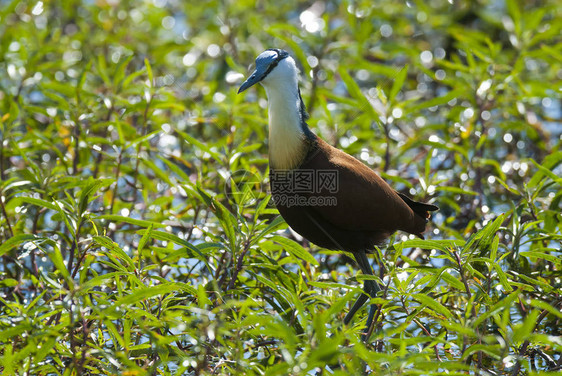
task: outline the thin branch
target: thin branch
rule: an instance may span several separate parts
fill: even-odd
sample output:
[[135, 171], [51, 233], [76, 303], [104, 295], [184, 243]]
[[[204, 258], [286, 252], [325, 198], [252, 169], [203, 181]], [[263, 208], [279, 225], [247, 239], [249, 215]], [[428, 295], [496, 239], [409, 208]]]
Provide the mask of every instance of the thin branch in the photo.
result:
[[[412, 319], [428, 337], [434, 338], [434, 337], [431, 333], [419, 320], [414, 317]], [[436, 343], [433, 347], [435, 354], [436, 357], [439, 362], [443, 362], [439, 355], [437, 345]], [[410, 315], [409, 311], [406, 306], [403, 297], [401, 297], [401, 300], [402, 306], [408, 316]]]
[[241, 253], [238, 258], [236, 268], [231, 279], [227, 288], [227, 290], [232, 290], [237, 279], [239, 273], [242, 269], [243, 265], [243, 260], [245, 255], [248, 251], [250, 249], [249, 245], [249, 241], [247, 241], [242, 252]]
[[460, 256], [456, 250], [452, 251], [452, 252], [455, 257], [456, 260], [459, 267], [459, 272], [469, 299], [470, 299], [472, 295], [467, 282], [466, 278], [464, 274], [464, 269], [461, 261]]
[[[535, 329], [545, 317], [549, 314], [549, 310], [543, 309], [537, 318], [532, 331], [536, 330]], [[518, 354], [520, 357], [524, 356], [530, 343], [530, 340], [525, 340], [523, 344], [519, 348]], [[515, 376], [519, 374], [521, 366], [521, 363], [518, 359], [512, 372], [512, 376]], [[558, 299], [553, 306], [555, 308], [562, 303], [562, 299]]]
[[115, 175], [115, 184], [114, 191], [112, 195], [110, 207], [110, 214], [113, 214], [114, 205], [115, 203], [115, 199], [117, 195], [118, 183], [120, 172], [121, 165], [122, 161], [122, 155], [123, 151], [121, 148], [118, 157]]
[[9, 237], [13, 237], [14, 235], [13, 229], [10, 222], [5, 206], [4, 202], [4, 198], [3, 191], [0, 190], [0, 204], [2, 211], [2, 213], [5, 219], [10, 235]]

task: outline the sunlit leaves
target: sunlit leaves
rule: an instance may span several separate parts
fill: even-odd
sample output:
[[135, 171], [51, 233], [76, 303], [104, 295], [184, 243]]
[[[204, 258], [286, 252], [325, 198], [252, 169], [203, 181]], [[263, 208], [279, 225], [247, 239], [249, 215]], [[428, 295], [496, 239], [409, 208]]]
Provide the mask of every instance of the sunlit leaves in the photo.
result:
[[[557, 371], [560, 364], [560, 258], [562, 189], [560, 185], [560, 11], [557, 2], [382, 1], [374, 8], [372, 2], [262, 2], [227, 2], [46, 2], [14, 0], [0, 6], [0, 289], [0, 339], [4, 344], [1, 361], [2, 374], [259, 374], [390, 374], [534, 374]], [[241, 73], [265, 47], [287, 48], [302, 69], [301, 92], [311, 114], [311, 130], [375, 168], [397, 190], [438, 205], [422, 241], [400, 233], [370, 256], [378, 265], [376, 277], [365, 276], [335, 251], [322, 250], [293, 234], [270, 201], [267, 177], [267, 108], [261, 87], [236, 95]], [[367, 309], [360, 310], [350, 326], [342, 326], [342, 318], [362, 290], [361, 283], [374, 277], [385, 288], [369, 302], [380, 305], [370, 343], [360, 343]], [[239, 171], [250, 173], [257, 181], [236, 179]]]

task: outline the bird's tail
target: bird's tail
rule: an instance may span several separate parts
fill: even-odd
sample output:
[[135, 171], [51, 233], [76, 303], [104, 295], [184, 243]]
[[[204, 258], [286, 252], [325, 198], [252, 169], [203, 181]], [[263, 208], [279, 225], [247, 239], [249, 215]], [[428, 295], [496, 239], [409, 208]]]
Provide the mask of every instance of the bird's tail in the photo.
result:
[[413, 211], [417, 216], [421, 217], [414, 221], [416, 230], [415, 231], [410, 232], [424, 240], [422, 233], [425, 229], [425, 225], [430, 217], [430, 213], [429, 212], [438, 210], [439, 209], [436, 205], [427, 204], [415, 201], [411, 199], [407, 196], [401, 193], [397, 192], [401, 198]]
[[438, 210], [439, 208], [435, 205], [418, 202], [411, 199], [407, 196], [403, 194], [398, 192], [398, 194], [402, 199], [414, 212], [416, 214], [427, 220], [430, 216], [429, 212]]

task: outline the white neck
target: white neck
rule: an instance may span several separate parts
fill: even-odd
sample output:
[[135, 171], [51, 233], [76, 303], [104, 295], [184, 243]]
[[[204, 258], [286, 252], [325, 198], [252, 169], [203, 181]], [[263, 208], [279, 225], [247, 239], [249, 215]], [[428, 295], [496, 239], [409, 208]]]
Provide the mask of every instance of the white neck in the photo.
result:
[[300, 97], [298, 91], [297, 81], [295, 76], [294, 80], [275, 80], [275, 82], [263, 83], [268, 97], [269, 113], [269, 156], [271, 169], [292, 169], [298, 167], [306, 155], [306, 149], [305, 134], [301, 125], [300, 104]]

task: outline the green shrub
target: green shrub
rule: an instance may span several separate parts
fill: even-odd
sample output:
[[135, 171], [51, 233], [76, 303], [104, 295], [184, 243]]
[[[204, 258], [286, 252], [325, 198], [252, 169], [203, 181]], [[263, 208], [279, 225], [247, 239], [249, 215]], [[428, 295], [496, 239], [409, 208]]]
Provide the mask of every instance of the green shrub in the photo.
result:
[[[389, 1], [264, 2], [96, 1], [16, 1], [1, 1], [0, 16], [0, 367], [3, 375], [200, 375], [416, 374], [536, 375], [560, 372], [562, 365], [561, 214], [562, 186], [561, 147], [562, 9], [558, 1]], [[311, 116], [310, 127], [330, 143], [362, 159], [401, 192], [440, 205], [424, 241], [398, 234], [374, 254], [384, 292], [372, 301], [380, 305], [370, 342], [360, 342], [367, 309], [362, 309], [349, 327], [341, 323], [364, 278], [342, 255], [315, 247], [291, 233], [269, 200], [267, 185], [267, 112], [261, 87], [238, 97], [236, 90], [254, 57], [270, 46], [288, 49], [302, 66], [302, 92]]]

